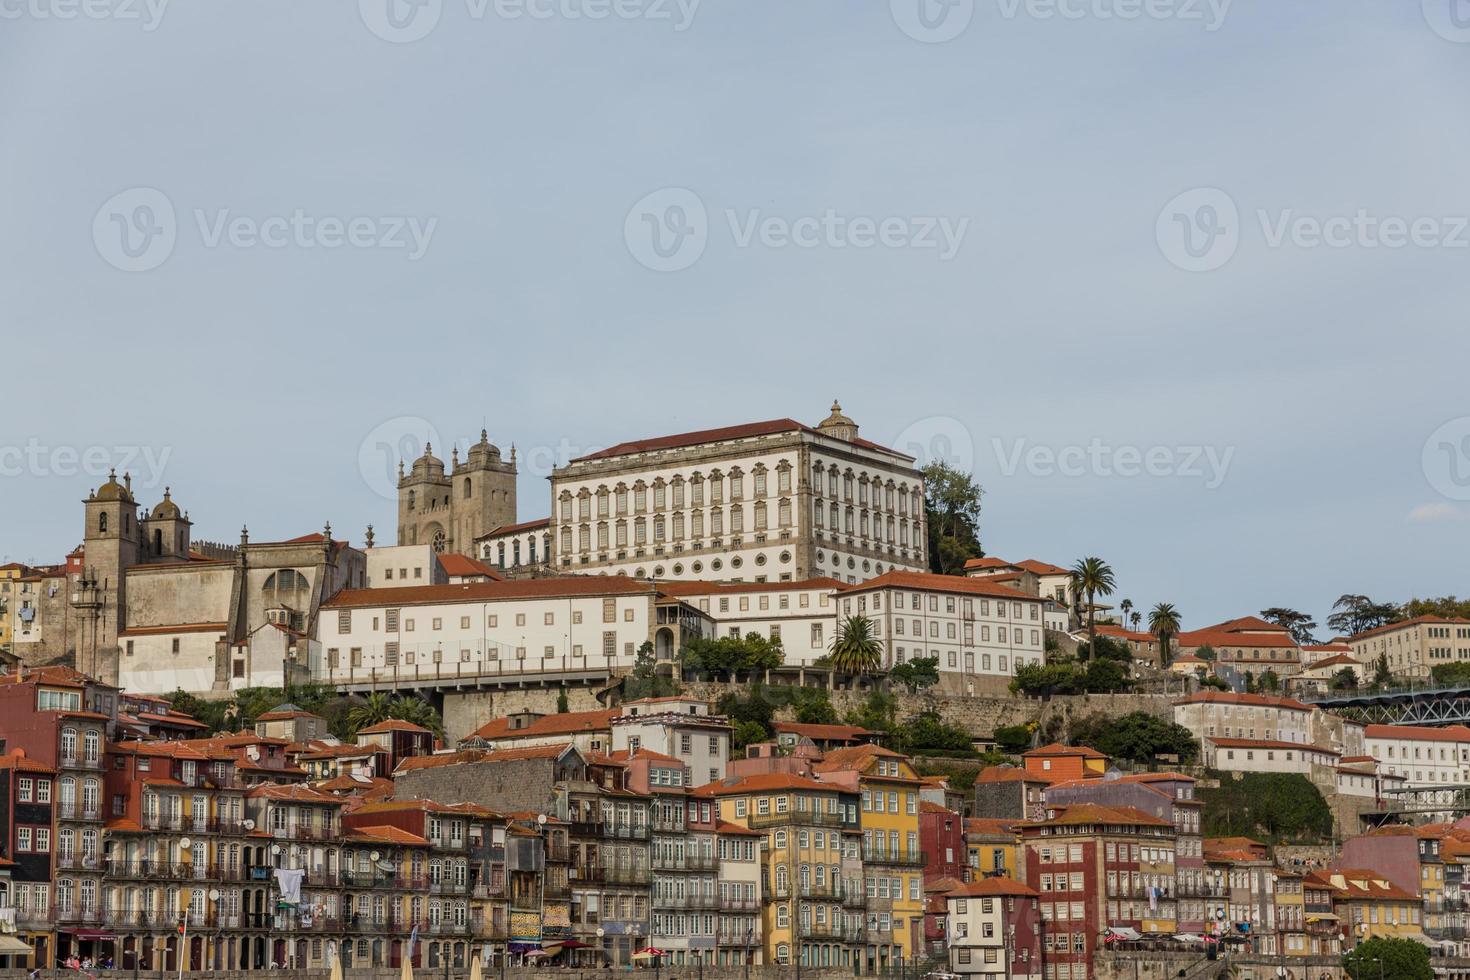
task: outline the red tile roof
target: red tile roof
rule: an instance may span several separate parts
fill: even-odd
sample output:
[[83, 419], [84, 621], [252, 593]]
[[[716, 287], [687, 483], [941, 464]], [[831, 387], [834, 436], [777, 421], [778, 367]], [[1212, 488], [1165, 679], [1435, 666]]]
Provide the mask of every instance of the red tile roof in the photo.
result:
[[421, 726], [399, 719], [389, 719], [358, 730], [358, 736], [366, 734], [376, 734], [401, 731], [427, 734], [431, 734], [430, 730]]
[[1027, 782], [1049, 783], [1053, 781], [1049, 777], [1039, 773], [1031, 772], [1019, 767], [1004, 765], [996, 765], [985, 768], [976, 779], [976, 783]]
[[395, 769], [395, 773], [453, 765], [486, 762], [506, 762], [536, 759], [556, 759], [571, 747], [570, 743], [556, 744], [500, 750], [492, 752], [475, 749], [425, 756], [414, 756], [402, 760]]
[[492, 720], [474, 732], [475, 736], [488, 740], [568, 735], [595, 732], [610, 732], [612, 718], [622, 716], [622, 709], [604, 709], [591, 711], [574, 712], [546, 715], [521, 728], [511, 728], [511, 719], [503, 717]]
[[1201, 691], [1174, 702], [1174, 706], [1207, 703], [1271, 707], [1297, 711], [1310, 712], [1312, 708], [1296, 699], [1288, 697], [1247, 693], [1237, 693], [1218, 691]]
[[381, 843], [406, 846], [428, 846], [428, 841], [424, 838], [391, 825], [374, 825], [364, 827], [344, 828], [342, 838], [348, 842]]
[[887, 588], [899, 588], [953, 593], [1003, 599], [1023, 600], [1037, 602], [1042, 601], [1037, 597], [1010, 587], [987, 581], [984, 577], [968, 577], [894, 570], [856, 584], [843, 586], [844, 594], [864, 592]]
[[1443, 741], [1470, 742], [1470, 728], [1463, 725], [1452, 725], [1438, 728], [1379, 724], [1366, 725], [1365, 735], [1368, 738], [1414, 740], [1425, 741]]
[[[640, 440], [626, 441], [603, 450], [572, 459], [572, 463], [613, 458], [621, 456], [683, 448], [707, 443], [730, 441], [791, 432], [801, 432], [816, 435], [823, 435], [818, 430], [789, 418], [784, 418], [752, 423], [701, 430]], [[853, 439], [853, 444], [912, 462], [912, 457], [864, 439]]]
[[503, 525], [494, 529], [486, 534], [480, 536], [479, 540], [485, 538], [517, 533], [542, 528], [548, 528], [550, 524], [550, 517], [513, 524]]
[[1023, 754], [1023, 758], [1035, 758], [1079, 756], [1083, 758], [1107, 760], [1108, 756], [1090, 747], [1084, 746], [1069, 746], [1059, 743], [1050, 743], [1052, 744], [1029, 750]]
[[322, 608], [389, 607], [445, 603], [546, 598], [567, 598], [579, 596], [614, 596], [653, 595], [655, 590], [651, 583], [620, 576], [581, 576], [557, 578], [529, 579], [340, 591], [324, 604]]
[[811, 589], [841, 589], [844, 584], [840, 580], [821, 576], [799, 581], [733, 582], [697, 580], [685, 581], [661, 581], [657, 583], [659, 591], [667, 595], [679, 597], [762, 592], [796, 591]]
[[805, 790], [825, 792], [843, 791], [839, 786], [788, 773], [758, 773], [739, 778], [730, 778], [706, 784], [695, 792], [699, 795], [713, 795], [718, 796], [786, 790]]
[[477, 559], [463, 555], [445, 553], [438, 555], [439, 563], [448, 576], [455, 577], [485, 576], [496, 581], [503, 580], [503, 576]]
[[792, 722], [774, 722], [772, 726], [776, 733], [787, 733], [816, 740], [839, 741], [857, 740], [875, 735], [872, 731], [858, 726], [831, 724], [811, 724]]
[[1056, 816], [1046, 820], [1034, 822], [1033, 826], [1069, 826], [1090, 824], [1109, 825], [1152, 826], [1173, 827], [1172, 823], [1129, 806], [1108, 806], [1092, 803], [1078, 803], [1048, 807], [1056, 812]]
[[1465, 625], [1470, 625], [1470, 620], [1455, 618], [1447, 618], [1434, 615], [1425, 615], [1387, 624], [1373, 629], [1367, 630], [1349, 637], [1349, 641], [1357, 641], [1419, 625], [1438, 625], [1442, 624]]
[[988, 877], [961, 884], [948, 890], [946, 894], [949, 898], [956, 899], [971, 897], [1012, 896], [1017, 897], [1039, 897], [1039, 892], [1026, 885], [1006, 877]]

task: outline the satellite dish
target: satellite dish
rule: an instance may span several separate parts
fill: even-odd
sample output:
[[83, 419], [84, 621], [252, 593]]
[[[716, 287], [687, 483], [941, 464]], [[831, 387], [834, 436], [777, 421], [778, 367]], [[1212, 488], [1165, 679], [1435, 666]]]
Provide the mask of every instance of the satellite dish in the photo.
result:
[[547, 815], [543, 814], [537, 814], [537, 821], [538, 825], [544, 825], [548, 819]]
[[191, 839], [187, 837], [183, 837], [178, 842], [179, 849], [186, 851], [190, 849], [191, 845]]
[[380, 860], [381, 856], [380, 851], [375, 850], [371, 852], [369, 856], [372, 861], [376, 862]]
[[222, 893], [217, 889], [212, 889], [208, 892], [208, 896], [211, 901], [219, 901]]
[[255, 828], [255, 820], [247, 818], [242, 821], [242, 825], [245, 830], [250, 831]]
[[280, 854], [282, 850], [281, 846], [278, 844], [272, 844], [271, 850], [273, 854]]

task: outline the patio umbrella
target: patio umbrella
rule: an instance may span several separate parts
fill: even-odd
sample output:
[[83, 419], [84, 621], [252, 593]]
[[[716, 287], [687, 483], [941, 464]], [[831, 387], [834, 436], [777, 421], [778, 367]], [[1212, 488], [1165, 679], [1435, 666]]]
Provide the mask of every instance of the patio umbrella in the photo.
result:
[[343, 980], [340, 951], [332, 959], [331, 971], [329, 980]]
[[400, 980], [414, 980], [414, 976], [411, 958], [405, 955], [402, 961], [401, 977]]
[[[478, 951], [471, 957], [472, 961], [468, 980], [482, 980], [482, 958]], [[341, 978], [334, 976], [331, 980], [341, 980]]]

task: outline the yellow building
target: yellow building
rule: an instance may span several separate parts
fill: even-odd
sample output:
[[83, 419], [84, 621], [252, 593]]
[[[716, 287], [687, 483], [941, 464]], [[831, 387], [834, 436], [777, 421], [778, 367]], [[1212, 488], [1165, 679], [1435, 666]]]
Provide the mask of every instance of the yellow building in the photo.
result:
[[911, 959], [922, 944], [925, 857], [920, 844], [920, 806], [923, 783], [905, 755], [878, 746], [864, 745], [830, 751], [812, 768], [816, 778], [861, 795], [862, 858], [866, 899], [866, 930], [865, 971], [885, 969]]
[[965, 822], [964, 832], [970, 881], [986, 877], [1005, 877], [1020, 881], [1018, 854], [1019, 850], [1019, 839], [1014, 828], [1016, 821], [991, 818], [967, 818]]
[[1327, 869], [1307, 875], [1306, 887], [1327, 886], [1332, 889], [1334, 908], [1344, 927], [1349, 943], [1354, 944], [1375, 937], [1402, 938], [1426, 943], [1423, 931], [1420, 898], [1395, 885], [1377, 872], [1363, 869]]
[[26, 566], [16, 563], [0, 565], [0, 653], [13, 653], [13, 622], [20, 604], [19, 598], [19, 578], [33, 571]]
[[806, 967], [837, 967], [864, 973], [865, 903], [858, 794], [843, 786], [786, 773], [761, 773], [735, 781], [713, 782], [694, 791], [694, 796], [717, 799], [721, 820], [764, 833], [761, 845], [762, 941], [766, 963], [791, 964], [797, 959]]

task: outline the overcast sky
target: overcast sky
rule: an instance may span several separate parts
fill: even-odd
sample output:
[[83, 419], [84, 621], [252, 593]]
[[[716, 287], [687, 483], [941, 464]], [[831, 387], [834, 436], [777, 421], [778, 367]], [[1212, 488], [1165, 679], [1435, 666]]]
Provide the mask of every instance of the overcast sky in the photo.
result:
[[520, 517], [546, 515], [549, 460], [632, 438], [782, 416], [817, 423], [836, 397], [869, 438], [972, 467], [985, 490], [983, 540], [989, 554], [1070, 564], [1082, 554], [1108, 558], [1135, 605], [1174, 601], [1189, 628], [1283, 604], [1322, 616], [1348, 590], [1386, 599], [1461, 592], [1470, 518], [1470, 401], [1466, 387], [1470, 125], [1470, 13], [1445, 0], [1028, 0], [686, 0], [233, 0], [0, 0], [0, 326], [1, 557], [55, 563], [82, 538], [80, 501], [116, 462], [151, 505], [170, 484], [201, 539], [280, 538], [332, 526], [339, 536], [393, 538], [390, 449], [435, 434], [438, 453], [479, 434], [521, 449]]

